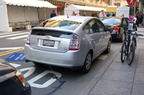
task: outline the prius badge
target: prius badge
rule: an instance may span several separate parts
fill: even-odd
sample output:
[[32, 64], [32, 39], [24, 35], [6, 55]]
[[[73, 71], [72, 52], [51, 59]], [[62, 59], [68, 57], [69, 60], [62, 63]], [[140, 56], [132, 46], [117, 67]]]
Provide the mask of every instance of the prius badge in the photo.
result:
[[49, 39], [52, 37], [49, 35], [47, 35], [46, 38]]

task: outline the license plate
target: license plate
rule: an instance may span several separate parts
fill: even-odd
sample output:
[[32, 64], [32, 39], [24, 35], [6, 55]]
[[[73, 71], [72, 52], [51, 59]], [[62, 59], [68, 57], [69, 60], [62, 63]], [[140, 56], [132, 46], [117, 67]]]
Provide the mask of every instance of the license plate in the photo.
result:
[[43, 40], [43, 46], [55, 47], [54, 46], [55, 41], [47, 40]]

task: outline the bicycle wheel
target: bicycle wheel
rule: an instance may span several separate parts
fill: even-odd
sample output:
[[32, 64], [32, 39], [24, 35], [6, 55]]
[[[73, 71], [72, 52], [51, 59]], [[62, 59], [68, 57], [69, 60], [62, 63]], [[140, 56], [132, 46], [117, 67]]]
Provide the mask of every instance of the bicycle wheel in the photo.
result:
[[127, 63], [129, 65], [131, 65], [134, 58], [135, 52], [135, 43], [133, 41], [129, 44], [129, 48], [128, 49], [130, 50], [128, 50]]
[[124, 41], [121, 48], [121, 62], [124, 62], [126, 58], [127, 53], [126, 48], [126, 41]]

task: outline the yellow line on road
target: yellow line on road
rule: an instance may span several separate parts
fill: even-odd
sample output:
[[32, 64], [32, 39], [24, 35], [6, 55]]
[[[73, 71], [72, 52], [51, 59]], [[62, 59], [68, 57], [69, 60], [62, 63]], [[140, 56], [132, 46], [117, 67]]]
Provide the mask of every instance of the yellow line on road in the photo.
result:
[[0, 56], [8, 55], [9, 54], [19, 51], [24, 50], [24, 47], [19, 47], [21, 48], [18, 48], [6, 51], [2, 52], [0, 52]]

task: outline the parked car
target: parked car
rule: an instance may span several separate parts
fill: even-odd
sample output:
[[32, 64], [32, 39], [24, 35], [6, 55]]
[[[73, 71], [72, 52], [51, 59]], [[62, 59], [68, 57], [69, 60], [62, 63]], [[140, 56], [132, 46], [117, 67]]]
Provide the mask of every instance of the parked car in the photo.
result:
[[26, 62], [32, 61], [36, 64], [45, 64], [63, 67], [72, 68], [72, 69], [78, 67], [82, 69], [80, 70], [86, 73], [90, 70], [90, 69], [92, 61], [93, 60], [98, 56], [105, 51], [105, 52], [109, 52], [110, 51], [111, 41], [111, 37], [110, 32], [107, 31], [107, 29], [102, 22], [98, 19], [94, 17], [80, 16], [58, 16], [51, 18], [41, 23], [37, 26], [32, 28], [32, 29], [28, 37], [28, 39], [25, 45], [25, 52]]
[[[124, 17], [123, 18], [121, 17], [111, 17], [109, 18], [105, 18], [102, 22], [107, 26], [111, 26], [111, 32], [112, 40], [117, 40], [124, 41], [126, 37], [128, 28], [128, 18]], [[133, 31], [137, 31], [137, 28], [135, 24], [133, 30]]]
[[25, 82], [24, 78], [21, 73], [21, 72], [17, 70], [12, 66], [10, 65], [5, 61], [1, 59], [0, 60], [0, 94], [3, 95], [31, 95], [31, 89], [29, 84]]

